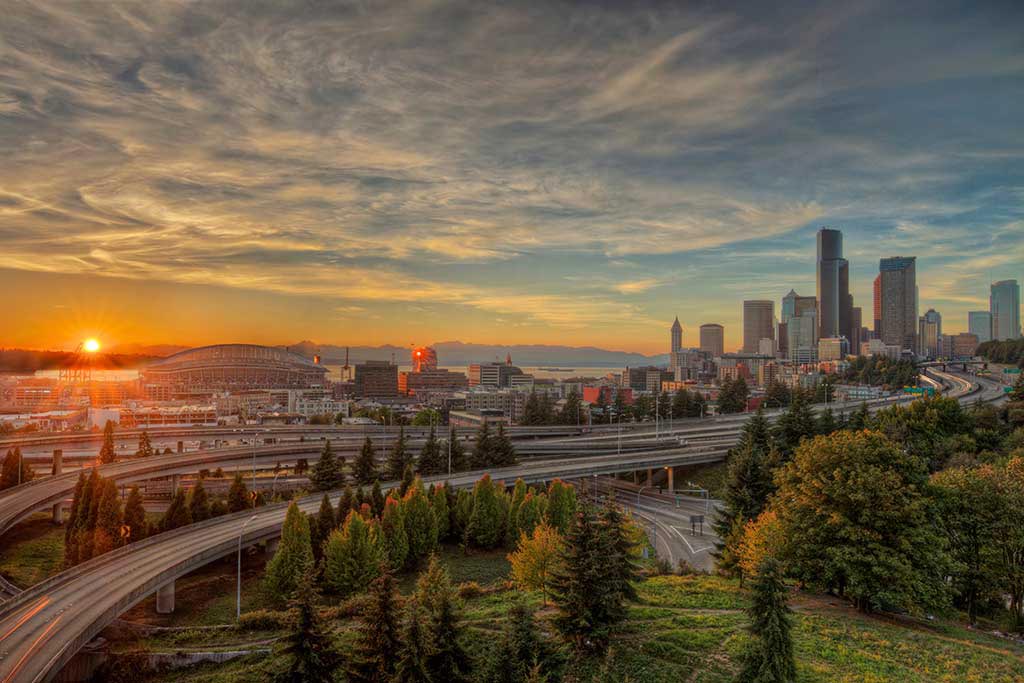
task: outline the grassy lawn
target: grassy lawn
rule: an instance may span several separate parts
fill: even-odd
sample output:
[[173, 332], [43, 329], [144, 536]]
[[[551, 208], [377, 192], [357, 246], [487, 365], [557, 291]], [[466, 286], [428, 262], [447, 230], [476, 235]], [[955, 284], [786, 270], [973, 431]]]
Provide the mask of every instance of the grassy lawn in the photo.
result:
[[716, 463], [685, 468], [676, 468], [676, 481], [692, 482], [708, 490], [712, 498], [721, 499], [724, 493], [727, 477], [727, 466], [725, 462]]
[[3, 535], [0, 545], [0, 574], [21, 588], [26, 588], [60, 571], [63, 564], [64, 547], [64, 527], [53, 525], [51, 514], [39, 513], [16, 525]]

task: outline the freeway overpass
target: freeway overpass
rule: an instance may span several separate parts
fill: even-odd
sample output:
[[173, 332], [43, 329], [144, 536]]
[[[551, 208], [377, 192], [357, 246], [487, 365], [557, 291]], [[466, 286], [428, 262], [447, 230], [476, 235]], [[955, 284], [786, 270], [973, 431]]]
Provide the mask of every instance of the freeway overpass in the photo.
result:
[[[0, 608], [0, 682], [50, 680], [73, 655], [117, 616], [156, 590], [159, 602], [173, 604], [173, 582], [177, 578], [233, 551], [239, 542], [249, 545], [278, 538], [287, 506], [279, 504], [213, 519], [159, 535], [123, 547], [59, 574], [17, 595]], [[541, 482], [556, 478], [572, 479], [616, 474], [621, 472], [695, 465], [723, 459], [726, 448], [709, 448], [695, 453], [693, 448], [680, 446], [668, 449], [579, 457], [566, 461], [535, 461], [492, 472], [494, 476], [510, 481], [519, 477], [528, 482]], [[1001, 388], [995, 385], [998, 397], [981, 380], [973, 382], [937, 372], [940, 381], [953, 383], [961, 401], [1002, 399]], [[456, 487], [471, 487], [482, 472], [459, 473], [448, 480]], [[299, 506], [307, 513], [319, 509], [319, 494], [300, 499]], [[108, 466], [112, 468], [147, 461], [132, 461]], [[738, 432], [743, 420], [731, 420]], [[429, 477], [427, 481], [442, 481], [445, 477]], [[332, 493], [336, 505], [341, 492]], [[169, 469], [156, 469], [165, 477]]]

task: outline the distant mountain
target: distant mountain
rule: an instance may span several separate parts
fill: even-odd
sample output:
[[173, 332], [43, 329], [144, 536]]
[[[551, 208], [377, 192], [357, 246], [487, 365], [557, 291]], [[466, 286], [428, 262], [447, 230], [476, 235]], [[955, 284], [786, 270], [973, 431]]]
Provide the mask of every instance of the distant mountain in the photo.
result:
[[[433, 344], [433, 348], [437, 351], [439, 364], [443, 366], [459, 366], [504, 359], [510, 354], [514, 363], [521, 366], [602, 367], [613, 368], [631, 366], [668, 364], [668, 354], [647, 355], [629, 352], [608, 350], [595, 347], [576, 347], [556, 345], [492, 345], [465, 343], [458, 341], [446, 341]], [[388, 345], [374, 347], [364, 346], [353, 346], [349, 348], [349, 364], [368, 360], [395, 360], [399, 365], [410, 364], [410, 348]], [[345, 347], [308, 341], [304, 341], [284, 347], [307, 358], [319, 353], [324, 364], [337, 365], [345, 361]]]

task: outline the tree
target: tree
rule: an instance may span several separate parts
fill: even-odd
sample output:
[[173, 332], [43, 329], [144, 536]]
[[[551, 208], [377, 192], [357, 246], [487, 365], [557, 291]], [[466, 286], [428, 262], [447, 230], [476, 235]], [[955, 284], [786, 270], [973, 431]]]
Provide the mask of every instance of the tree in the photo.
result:
[[1011, 402], [1024, 402], [1024, 372], [1019, 373], [1011, 391], [1008, 393], [1008, 400]]
[[434, 511], [426, 494], [421, 480], [417, 477], [406, 493], [402, 500], [402, 509], [408, 541], [410, 564], [414, 563], [434, 552], [437, 546], [438, 538], [438, 525]]
[[437, 528], [437, 536], [438, 542], [446, 540], [449, 536], [451, 530], [450, 517], [450, 512], [447, 489], [443, 486], [435, 487], [430, 497], [431, 506], [435, 517]]
[[396, 671], [395, 656], [401, 646], [400, 625], [393, 578], [389, 572], [379, 567], [379, 575], [369, 585], [369, 597], [361, 613], [350, 660], [346, 673], [350, 683], [391, 683]]
[[749, 613], [752, 622], [751, 629], [754, 641], [743, 657], [743, 669], [738, 679], [742, 683], [791, 683], [796, 680], [796, 670], [792, 637], [791, 613], [786, 603], [786, 592], [781, 565], [775, 559], [768, 559], [760, 567], [753, 588], [753, 598]]
[[328, 491], [340, 488], [345, 484], [344, 457], [335, 457], [329, 438], [324, 444], [318, 462], [314, 465], [310, 480], [315, 491]]
[[34, 478], [34, 473], [30, 465], [24, 461], [19, 447], [16, 447], [12, 450], [8, 450], [3, 462], [0, 472], [0, 490], [6, 489], [29, 481]]
[[227, 497], [227, 504], [229, 512], [238, 512], [252, 507], [252, 503], [250, 502], [247, 487], [240, 472], [236, 472], [231, 485], [230, 485]]
[[576, 491], [574, 487], [556, 479], [550, 483], [547, 494], [547, 504], [545, 512], [546, 522], [561, 533], [566, 533], [573, 521], [576, 510]]
[[314, 566], [308, 518], [293, 500], [288, 508], [282, 529], [280, 541], [277, 551], [266, 566], [264, 584], [269, 595], [277, 597], [290, 595], [298, 588], [303, 577]]
[[519, 509], [525, 499], [528, 489], [524, 481], [518, 477], [513, 487], [510, 500], [508, 518], [506, 526], [506, 537], [507, 545], [514, 548], [518, 541], [519, 535], [518, 525], [517, 521]]
[[371, 506], [374, 516], [379, 517], [382, 515], [384, 507], [384, 497], [379, 480], [375, 480], [371, 488], [370, 497]]
[[328, 495], [325, 493], [322, 498], [320, 507], [317, 513], [309, 518], [311, 545], [315, 561], [322, 561], [324, 544], [336, 525], [335, 511]]
[[432, 425], [428, 437], [422, 449], [417, 462], [417, 472], [422, 475], [429, 475], [442, 473], [445, 469], [446, 464], [443, 460], [439, 443], [436, 437], [434, 429]]
[[501, 486], [492, 482], [489, 474], [485, 474], [476, 482], [473, 492], [473, 504], [466, 532], [468, 539], [477, 546], [483, 548], [494, 548], [501, 544], [504, 539], [506, 516], [505, 508], [500, 499], [505, 497]]
[[154, 450], [147, 430], [143, 430], [139, 436], [138, 448], [136, 452], [136, 457], [146, 458], [154, 455]]
[[436, 409], [424, 408], [416, 413], [411, 422], [411, 426], [430, 426], [432, 427], [436, 424], [440, 424], [442, 416]]
[[838, 428], [834, 414], [830, 407], [826, 407], [818, 416], [817, 425], [817, 434], [826, 435], [833, 433]]
[[634, 584], [640, 580], [639, 567], [635, 559], [636, 544], [628, 532], [626, 518], [617, 504], [610, 502], [602, 509], [599, 517], [602, 544], [605, 561], [603, 571], [613, 596], [608, 606], [611, 620], [620, 621], [625, 618], [624, 601], [638, 599]]
[[426, 618], [417, 598], [413, 596], [407, 602], [394, 679], [394, 683], [432, 683], [427, 668], [427, 658], [429, 650], [429, 645], [426, 641], [425, 626], [424, 622]]
[[381, 535], [382, 551], [385, 559], [392, 571], [399, 571], [406, 565], [409, 555], [409, 544], [400, 501], [390, 496], [385, 501], [384, 511], [381, 518]]
[[128, 542], [135, 542], [144, 539], [148, 533], [148, 526], [146, 520], [146, 512], [143, 504], [143, 500], [138, 486], [132, 486], [126, 501], [123, 514], [124, 525], [128, 527], [129, 531]]
[[311, 563], [302, 574], [292, 595], [290, 606], [297, 611], [298, 617], [293, 628], [283, 639], [284, 645], [280, 652], [288, 662], [287, 668], [274, 676], [275, 683], [333, 683], [335, 670], [341, 662], [330, 636], [317, 611], [316, 604], [318, 598], [313, 567]]
[[448, 573], [435, 554], [431, 556], [427, 571], [418, 579], [416, 600], [425, 608], [427, 641], [432, 645], [427, 654], [425, 667], [431, 680], [458, 683], [470, 680], [471, 662], [461, 643], [463, 629], [460, 613]]
[[450, 464], [451, 472], [464, 471], [468, 466], [464, 448], [454, 427], [451, 427], [449, 431], [448, 443]]
[[781, 408], [789, 405], [792, 397], [792, 395], [788, 387], [780, 382], [771, 382], [765, 392], [765, 397], [762, 404], [770, 408]]
[[671, 404], [670, 413], [671, 417], [677, 419], [688, 417], [690, 413], [692, 399], [689, 391], [681, 387], [673, 395]]
[[367, 436], [359, 454], [353, 466], [353, 475], [358, 485], [367, 485], [378, 480], [379, 476], [377, 470], [375, 449], [369, 436]]
[[161, 519], [159, 524], [161, 531], [165, 532], [191, 524], [192, 520], [185, 491], [183, 488], [179, 488], [174, 494], [170, 504]]
[[564, 425], [580, 424], [582, 407], [581, 397], [574, 387], [566, 398], [559, 415], [559, 422]]
[[914, 610], [941, 606], [945, 600], [944, 578], [949, 569], [929, 487], [925, 463], [876, 432], [842, 432], [802, 442], [791, 461], [776, 473], [777, 492], [771, 507], [778, 515], [784, 544], [778, 556], [795, 578], [848, 596], [862, 611], [881, 607]]
[[714, 554], [719, 571], [732, 575], [737, 569], [736, 560], [736, 546], [730, 544], [739, 541], [741, 537], [738, 529], [734, 534], [734, 526], [738, 524], [741, 528], [749, 521], [757, 517], [765, 507], [774, 488], [768, 454], [751, 441], [746, 446], [732, 452], [729, 457], [723, 507], [713, 523], [718, 540]]
[[871, 416], [866, 402], [862, 402], [858, 409], [851, 413], [849, 420], [847, 422], [846, 428], [852, 431], [858, 431], [870, 428], [871, 422]]
[[517, 458], [513, 444], [505, 432], [503, 424], [499, 424], [498, 430], [491, 444], [490, 459], [489, 466], [498, 468], [514, 466], [517, 462]]
[[790, 407], [778, 420], [775, 427], [775, 444], [782, 459], [787, 461], [804, 438], [811, 439], [818, 433], [818, 427], [813, 410], [803, 394], [799, 393], [793, 397]]
[[735, 450], [742, 450], [748, 448], [752, 448], [766, 454], [771, 447], [772, 441], [771, 427], [764, 413], [763, 402], [754, 414], [746, 422], [742, 428], [740, 438]]
[[413, 465], [412, 457], [408, 450], [406, 437], [404, 431], [404, 427], [401, 427], [399, 435], [392, 448], [388, 456], [385, 467], [386, 477], [390, 480], [400, 480], [406, 468]]
[[342, 530], [333, 530], [327, 541], [324, 551], [324, 581], [329, 592], [345, 597], [366, 589], [380, 573], [380, 566], [383, 556], [377, 533], [356, 511], [350, 511]]
[[101, 464], [106, 464], [113, 463], [116, 459], [114, 440], [114, 424], [112, 420], [107, 420], [104, 427], [103, 434], [103, 440], [98, 459]]
[[514, 582], [523, 589], [541, 591], [543, 604], [547, 606], [549, 587], [553, 575], [562, 569], [563, 538], [558, 531], [545, 523], [541, 523], [531, 534], [521, 533], [516, 551], [508, 556], [511, 566], [511, 575]]
[[198, 479], [192, 489], [189, 496], [188, 505], [190, 516], [192, 523], [200, 522], [211, 517], [211, 510], [209, 498], [205, 490], [202, 480]]
[[734, 380], [727, 378], [722, 382], [719, 393], [718, 400], [718, 412], [724, 414], [739, 413], [745, 410], [749, 393], [749, 389], [745, 379], [741, 375]]
[[611, 616], [617, 612], [615, 589], [607, 579], [605, 569], [604, 544], [598, 519], [592, 506], [584, 500], [577, 508], [573, 522], [566, 536], [562, 556], [562, 567], [552, 575], [551, 586], [554, 602], [559, 611], [553, 624], [578, 653], [604, 651], [607, 645], [613, 620]]
[[735, 548], [736, 561], [741, 577], [748, 576], [754, 577], [765, 560], [775, 558], [784, 541], [781, 535], [781, 527], [778, 521], [778, 517], [774, 510], [768, 509], [763, 512], [755, 519], [747, 521], [743, 528], [743, 532]]
[[473, 450], [470, 456], [470, 461], [469, 466], [475, 470], [480, 470], [489, 467], [491, 461], [492, 439], [488, 422], [483, 420], [477, 432], [476, 439]]
[[498, 646], [489, 659], [487, 668], [482, 677], [483, 683], [523, 683], [529, 680], [532, 672], [535, 668], [552, 669], [552, 652], [540, 635], [534, 621], [533, 613], [524, 601], [516, 600], [509, 611], [509, 622]]
[[529, 490], [517, 511], [514, 522], [516, 538], [521, 534], [532, 535], [535, 528], [545, 520], [547, 505], [547, 496]]
[[119, 546], [122, 542], [120, 531], [122, 523], [122, 511], [116, 483], [111, 479], [104, 479], [99, 501], [97, 521], [94, 531], [93, 548], [92, 556], [98, 556]]

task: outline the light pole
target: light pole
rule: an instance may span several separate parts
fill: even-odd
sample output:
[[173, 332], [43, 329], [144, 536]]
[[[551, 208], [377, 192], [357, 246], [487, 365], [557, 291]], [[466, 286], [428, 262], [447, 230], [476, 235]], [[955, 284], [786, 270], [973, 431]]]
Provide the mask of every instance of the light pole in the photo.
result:
[[660, 394], [656, 394], [656, 408], [655, 412], [656, 434], [656, 441], [659, 437], [659, 430], [660, 408]]
[[257, 434], [254, 430], [253, 434], [252, 453], [252, 472], [253, 502], [253, 507], [255, 510], [256, 504], [256, 497], [255, 495], [257, 490], [256, 477], [256, 448]]
[[257, 516], [253, 515], [244, 523], [240, 531], [238, 539], [237, 564], [237, 584], [236, 607], [236, 620], [240, 620], [241, 600], [241, 544], [245, 529]]

